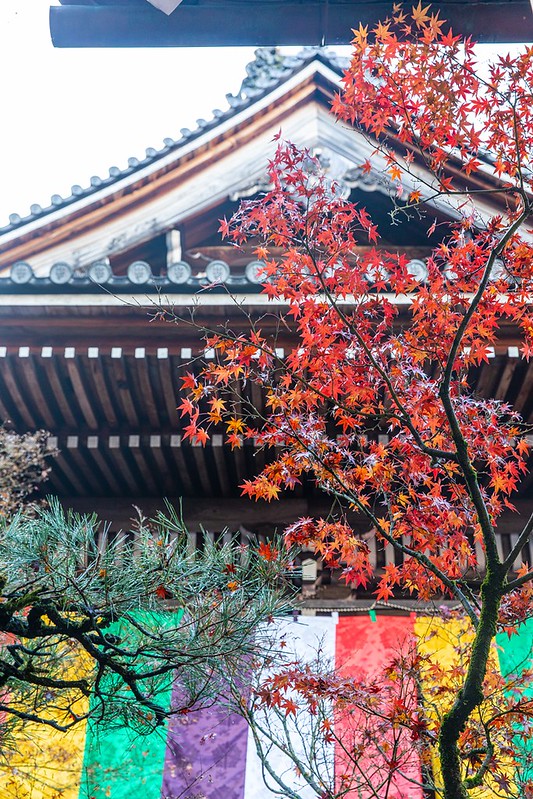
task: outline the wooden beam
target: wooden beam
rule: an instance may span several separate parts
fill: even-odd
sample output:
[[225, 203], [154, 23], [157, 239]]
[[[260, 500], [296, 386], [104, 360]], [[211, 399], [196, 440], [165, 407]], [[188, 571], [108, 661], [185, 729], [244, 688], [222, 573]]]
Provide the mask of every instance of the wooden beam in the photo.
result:
[[173, 450], [168, 446], [163, 446], [160, 448], [151, 447], [151, 452], [157, 462], [162, 483], [161, 487], [164, 491], [164, 496], [185, 495], [184, 479], [184, 475], [182, 471], [176, 467]]
[[85, 384], [86, 370], [80, 362], [81, 359], [74, 357], [69, 357], [65, 356], [65, 364], [74, 390], [75, 396], [80, 408], [86, 423], [91, 430], [97, 430], [99, 426], [92, 403], [90, 393], [86, 388]]
[[139, 494], [144, 486], [141, 474], [139, 479], [135, 476], [125, 456], [126, 448], [107, 448], [107, 452], [113, 469], [118, 471], [127, 484], [133, 498]]
[[106, 425], [112, 428], [117, 428], [117, 416], [114, 409], [104, 376], [102, 359], [100, 357], [88, 359], [86, 371], [89, 379], [93, 383], [95, 400], [99, 403], [106, 421]]
[[223, 496], [230, 496], [232, 487], [228, 477], [228, 471], [226, 461], [226, 457], [225, 448], [222, 444], [222, 435], [218, 434], [213, 434], [211, 438], [212, 445], [210, 449], [213, 462], [213, 467], [216, 473], [220, 487]]
[[[19, 389], [18, 383], [12, 370], [11, 357], [7, 356], [0, 361], [1, 377], [4, 382], [6, 391], [9, 395], [23, 424], [29, 429], [37, 429], [39, 426], [27, 403]], [[13, 416], [11, 419], [16, 426], [18, 420]]]
[[11, 421], [11, 415], [7, 409], [0, 395], [0, 425], [3, 425]]
[[39, 360], [39, 356], [30, 355], [23, 364], [19, 365], [20, 376], [25, 383], [27, 388], [27, 392], [26, 397], [34, 397], [45, 427], [49, 430], [53, 429], [56, 423], [52, 409], [48, 400], [45, 395], [43, 380], [42, 380]]
[[199, 480], [199, 484], [197, 488], [197, 493], [207, 497], [213, 494], [211, 482], [204, 455], [204, 448], [200, 446], [192, 446], [189, 449], [194, 459]]
[[[147, 460], [145, 450], [140, 447], [128, 447], [127, 453], [134, 461], [138, 470], [140, 478], [140, 484], [154, 496], [165, 493], [158, 483], [158, 473]], [[125, 454], [127, 448], [122, 448]]]
[[[50, 29], [54, 47], [138, 47], [332, 45], [349, 44], [352, 37], [352, 29], [361, 23], [372, 27], [390, 12], [390, 7], [373, 2], [340, 2], [321, 0], [308, 0], [305, 4], [294, 2], [265, 2], [245, 0], [229, 2], [199, 2], [195, 5], [182, 4], [169, 17], [151, 7], [90, 6], [81, 4], [50, 8]], [[479, 2], [434, 2], [430, 9], [449, 22], [455, 32], [470, 35], [479, 42], [527, 42], [533, 40], [533, 22], [529, 0], [498, 0]]]
[[[135, 387], [138, 392], [138, 396], [142, 398], [142, 407], [141, 414], [146, 416], [150, 425], [157, 431], [161, 425], [157, 409], [157, 404], [152, 387], [147, 360], [144, 348], [137, 348], [134, 362], [130, 371], [131, 377], [134, 381]], [[142, 351], [142, 356], [138, 353]]]
[[528, 402], [533, 388], [533, 364], [529, 363], [519, 391], [517, 396], [513, 404], [514, 409], [520, 413], [523, 413]]
[[494, 393], [494, 399], [505, 401], [506, 395], [512, 379], [516, 367], [519, 362], [519, 358], [509, 358], [506, 363]]
[[92, 468], [91, 458], [87, 458], [87, 449], [80, 440], [78, 446], [68, 448], [68, 437], [66, 443], [60, 440], [60, 457], [63, 463], [66, 457], [67, 458], [73, 474], [83, 483], [85, 489], [85, 493], [91, 495], [100, 495], [106, 492], [107, 486], [107, 482], [100, 470]]
[[105, 364], [107, 372], [110, 377], [110, 386], [111, 390], [117, 399], [123, 415], [127, 421], [128, 425], [134, 430], [139, 427], [139, 419], [132, 398], [130, 388], [129, 375], [127, 375], [123, 357], [113, 358], [113, 351], [110, 356], [105, 356]]
[[497, 362], [494, 357], [489, 359], [488, 363], [481, 364], [481, 372], [475, 389], [475, 393], [479, 396], [489, 398], [493, 396], [493, 391], [497, 383], [501, 366], [503, 361], [503, 357], [499, 356]]
[[79, 424], [79, 420], [74, 415], [70, 400], [65, 393], [66, 383], [58, 371], [60, 362], [58, 358], [51, 357], [46, 359], [46, 366], [43, 362], [43, 373], [58, 407], [63, 419], [57, 419], [54, 428], [57, 429], [64, 425], [68, 428], [72, 430], [76, 429]]
[[[192, 496], [195, 492], [189, 469], [182, 451], [181, 445], [177, 446], [180, 439], [179, 434], [175, 433], [170, 436], [170, 448], [168, 452], [169, 458], [174, 464], [177, 477], [177, 482], [181, 483], [182, 489], [180, 493], [186, 496]], [[172, 444], [174, 440], [176, 443]]]
[[[221, 498], [204, 497], [200, 498], [184, 498], [182, 502], [183, 518], [190, 531], [204, 526], [207, 530], [218, 531], [233, 523], [235, 530], [242, 524], [248, 529], [253, 529], [258, 525], [266, 524], [280, 528], [291, 523], [301, 516], [312, 515], [314, 511], [307, 500], [290, 498], [276, 503], [261, 503], [245, 502], [238, 498]], [[124, 526], [132, 515], [131, 508], [133, 504], [138, 505], [146, 515], [151, 516], [164, 507], [163, 500], [159, 497], [133, 496], [120, 498], [98, 497], [70, 497], [64, 502], [79, 512], [95, 511], [104, 518], [114, 521], [113, 526]], [[323, 502], [316, 515], [327, 515], [327, 504]], [[180, 498], [170, 497], [173, 505], [178, 508], [180, 504]]]
[[83, 473], [80, 473], [78, 469], [72, 468], [69, 462], [69, 457], [68, 450], [61, 448], [61, 452], [52, 463], [52, 469], [50, 478], [53, 485], [55, 475], [59, 473], [59, 479], [61, 484], [65, 485], [64, 480], [66, 479], [78, 496], [83, 497], [91, 494], [85, 481]]
[[[89, 469], [95, 470], [101, 474], [101, 478], [109, 493], [119, 496], [124, 493], [124, 487], [127, 487], [127, 484], [123, 477], [121, 472], [116, 473], [108, 465], [104, 452], [100, 450], [98, 444], [95, 448], [87, 446], [86, 455], [86, 459], [88, 463]], [[122, 487], [120, 484], [122, 481]]]
[[[145, 457], [149, 467], [152, 471], [156, 485], [155, 495], [160, 494], [164, 496], [177, 493], [177, 484], [181, 486], [181, 482], [175, 469], [169, 467], [169, 462], [165, 457], [168, 447], [156, 446], [152, 445], [145, 450]], [[155, 436], [155, 438], [161, 439], [161, 436]]]
[[178, 388], [174, 385], [172, 377], [173, 373], [177, 376], [179, 360], [171, 358], [158, 359], [159, 378], [161, 383], [163, 399], [170, 426], [177, 430], [179, 426], [179, 418], [177, 410], [177, 404]]

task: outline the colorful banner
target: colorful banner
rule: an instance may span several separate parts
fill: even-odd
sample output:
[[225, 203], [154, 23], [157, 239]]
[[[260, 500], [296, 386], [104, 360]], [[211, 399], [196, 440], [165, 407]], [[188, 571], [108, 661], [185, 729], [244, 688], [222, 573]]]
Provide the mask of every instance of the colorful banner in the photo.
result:
[[[444, 715], [451, 707], [463, 679], [470, 656], [474, 631], [468, 619], [454, 620], [443, 620], [438, 618], [420, 617], [415, 621], [415, 633], [419, 652], [427, 661], [422, 667], [421, 691], [428, 718], [433, 724], [442, 719]], [[471, 790], [471, 799], [495, 799], [502, 795], [495, 777], [506, 779], [508, 785], [512, 786], [514, 770], [510, 763], [506, 764], [500, 758], [500, 766], [497, 775], [489, 773], [485, 781], [486, 785]], [[438, 787], [442, 786], [442, 778], [440, 774], [440, 760], [434, 748], [432, 762], [434, 778]], [[499, 666], [496, 642], [493, 642], [490, 655], [490, 669], [497, 673]], [[478, 713], [480, 717], [492, 715], [492, 700], [487, 700], [479, 709]], [[470, 777], [476, 772], [481, 762], [473, 761]]]
[[[28, 724], [7, 764], [0, 765], [0, 799], [126, 799], [132, 796], [153, 799], [269, 799], [273, 795], [264, 784], [280, 789], [272, 775], [278, 775], [298, 799], [314, 799], [319, 793], [308, 785], [287, 754], [287, 745], [293, 746], [295, 756], [308, 755], [318, 720], [300, 713], [296, 727], [292, 715], [272, 714], [261, 719], [257, 741], [241, 716], [231, 713], [222, 701], [212, 707], [173, 716], [169, 724], [143, 736], [123, 728], [81, 723], [66, 735], [46, 727]], [[364, 613], [357, 616], [300, 617], [275, 623], [275, 639], [294, 662], [298, 659], [310, 662], [318, 658], [358, 684], [363, 680], [369, 682], [391, 659], [407, 652], [414, 642], [426, 663], [421, 687], [403, 682], [401, 700], [408, 710], [420, 689], [427, 698], [426, 708], [429, 718], [442, 713], [451, 700], [457, 660], [456, 643], [468, 654], [469, 634], [462, 622], [425, 617], [389, 616]], [[393, 778], [389, 784], [383, 778], [383, 758], [369, 746], [363, 747], [366, 720], [355, 706], [336, 719], [334, 732], [340, 743], [316, 749], [315, 771], [339, 786], [347, 769], [348, 799], [421, 799], [420, 778], [421, 767], [400, 724], [383, 733], [383, 750], [393, 763]], [[492, 657], [508, 680], [532, 663], [533, 621], [520, 627], [518, 636], [499, 636]], [[522, 773], [533, 779], [533, 744], [517, 731], [516, 744], [522, 754]], [[177, 688], [169, 686], [157, 698], [167, 708], [178, 700]], [[46, 708], [50, 718], [64, 718], [66, 703], [55, 709], [52, 695]], [[71, 652], [72, 673], [80, 674], [80, 663]], [[266, 769], [257, 752], [257, 745], [267, 757]], [[488, 799], [496, 794], [489, 790], [479, 794]], [[438, 760], [433, 760], [433, 767], [438, 775]], [[166, 623], [177, 624], [175, 614]], [[346, 753], [358, 751], [356, 760]], [[80, 703], [75, 712], [85, 711]]]
[[[245, 772], [245, 788], [244, 799], [272, 799], [273, 793], [267, 786], [279, 791], [281, 796], [289, 795], [282, 792], [282, 785], [276, 781], [276, 776], [301, 799], [315, 799], [322, 791], [317, 782], [317, 775], [327, 782], [333, 780], [334, 758], [333, 746], [317, 748], [313, 778], [319, 790], [314, 790], [298, 772], [293, 760], [284, 751], [291, 745], [296, 757], [303, 757], [304, 764], [310, 753], [307, 744], [315, 731], [315, 718], [307, 712], [298, 712], [297, 720], [282, 711], [276, 714], [266, 712], [258, 714], [258, 721], [265, 733], [259, 736], [259, 744], [266, 757], [266, 767], [257, 753], [257, 744], [251, 731], [249, 732]], [[313, 617], [301, 616], [296, 620], [278, 621], [276, 640], [286, 645], [284, 650], [289, 662], [300, 660], [307, 662], [320, 661], [327, 669], [335, 665], [335, 617]]]
[[244, 799], [245, 767], [248, 733], [246, 722], [241, 716], [230, 712], [226, 707], [216, 706], [175, 716], [169, 721], [168, 738], [164, 763], [162, 797], [179, 797], [183, 799], [197, 799], [200, 795], [205, 799]]
[[[413, 748], [409, 731], [399, 723], [396, 727], [380, 724], [379, 719], [366, 717], [355, 709], [351, 713], [346, 711], [335, 723], [335, 734], [343, 743], [337, 746], [335, 768], [337, 790], [343, 788], [343, 779], [352, 788], [345, 796], [360, 799], [423, 799], [420, 786], [420, 764]], [[338, 622], [336, 640], [336, 665], [342, 675], [370, 682], [396, 657], [406, 657], [413, 646], [413, 619], [402, 616], [373, 616], [343, 617]], [[393, 695], [394, 701], [401, 703], [405, 713], [416, 704], [416, 685], [403, 681]], [[383, 746], [379, 748], [372, 744], [373, 733], [376, 729]], [[356, 757], [352, 754], [358, 751], [362, 753]]]
[[[0, 763], [0, 799], [74, 799], [78, 799], [80, 782], [83, 778], [84, 746], [87, 724], [83, 721], [76, 724], [67, 734], [47, 725], [34, 722], [26, 723], [16, 741], [16, 751], [9, 752], [6, 763]], [[28, 706], [24, 694], [11, 696], [10, 701], [18, 710], [27, 711], [58, 725], [68, 725], [72, 720], [72, 714], [83, 717], [89, 709], [89, 700], [85, 698], [79, 699], [67, 694], [56, 694], [50, 690], [43, 693], [39, 706]], [[80, 679], [92, 665], [87, 657], [82, 656], [76, 651], [65, 648], [64, 658], [70, 664], [63, 674], [64, 679]]]
[[[529, 619], [518, 628], [518, 633], [509, 637], [505, 634], [497, 635], [498, 656], [502, 675], [511, 681], [515, 676], [520, 676], [524, 670], [533, 666], [533, 619]], [[521, 782], [533, 781], [533, 740], [530, 733], [521, 734], [517, 729], [517, 734], [514, 740], [514, 744], [520, 754], [521, 765], [519, 771]], [[524, 692], [527, 697], [533, 698], [533, 683]]]
[[[127, 799], [136, 794], [144, 799], [159, 799], [162, 788], [163, 770], [162, 766], [167, 745], [167, 726], [158, 727], [149, 734], [140, 734], [133, 729], [123, 726], [119, 717], [110, 727], [90, 720], [87, 729], [83, 761], [84, 766], [79, 787], [79, 799]], [[136, 620], [148, 628], [171, 629], [179, 625], [182, 616], [180, 612], [166, 614], [136, 613]], [[171, 708], [172, 674], [158, 691], [157, 703], [167, 711]], [[109, 632], [121, 638], [127, 638], [130, 648], [134, 643], [132, 636], [132, 627], [129, 623], [124, 632], [119, 622], [109, 627]], [[114, 680], [108, 677], [101, 682], [101, 693], [113, 695], [115, 691]], [[123, 690], [116, 698], [120, 701], [122, 697], [129, 701], [132, 695]], [[92, 700], [91, 711], [99, 710]]]

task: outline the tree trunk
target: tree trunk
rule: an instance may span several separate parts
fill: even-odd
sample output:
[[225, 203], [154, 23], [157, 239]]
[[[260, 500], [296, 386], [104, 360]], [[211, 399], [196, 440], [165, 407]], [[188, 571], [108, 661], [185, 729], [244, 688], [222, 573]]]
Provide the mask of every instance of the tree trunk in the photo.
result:
[[438, 743], [444, 789], [444, 799], [469, 799], [469, 785], [463, 780], [458, 740], [473, 710], [482, 703], [484, 698], [483, 687], [492, 642], [496, 633], [498, 614], [501, 598], [504, 575], [497, 569], [488, 569], [486, 576], [481, 588], [482, 606], [477, 629], [474, 638], [471, 657], [465, 680], [451, 708], [444, 717]]

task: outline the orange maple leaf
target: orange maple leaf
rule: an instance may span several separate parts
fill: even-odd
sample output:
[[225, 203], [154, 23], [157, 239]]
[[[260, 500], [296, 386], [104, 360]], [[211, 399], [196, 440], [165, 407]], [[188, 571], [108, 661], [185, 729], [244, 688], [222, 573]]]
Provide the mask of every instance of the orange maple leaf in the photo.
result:
[[279, 551], [268, 543], [261, 543], [258, 549], [258, 555], [267, 561], [275, 561], [279, 555]]
[[428, 5], [424, 8], [421, 3], [421, 0], [416, 7], [412, 6], [412, 17], [418, 28], [423, 27], [426, 22], [430, 19], [429, 15], [426, 13], [430, 10], [430, 5]]

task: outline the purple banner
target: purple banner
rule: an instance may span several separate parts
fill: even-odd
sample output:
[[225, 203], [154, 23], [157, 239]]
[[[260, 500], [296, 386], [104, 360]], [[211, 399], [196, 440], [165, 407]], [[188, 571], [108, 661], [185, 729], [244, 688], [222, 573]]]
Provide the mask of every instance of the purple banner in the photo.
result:
[[247, 725], [243, 718], [219, 706], [209, 708], [175, 716], [170, 720], [168, 733], [161, 799], [243, 799], [248, 732]]

